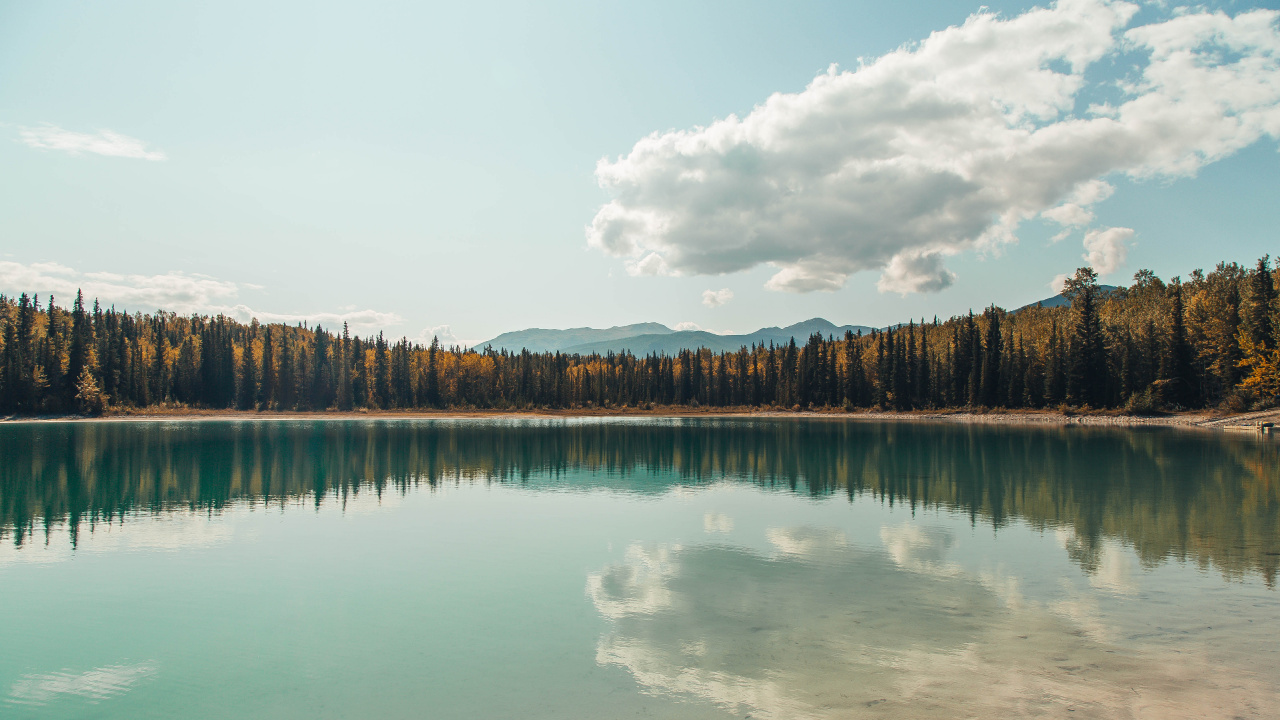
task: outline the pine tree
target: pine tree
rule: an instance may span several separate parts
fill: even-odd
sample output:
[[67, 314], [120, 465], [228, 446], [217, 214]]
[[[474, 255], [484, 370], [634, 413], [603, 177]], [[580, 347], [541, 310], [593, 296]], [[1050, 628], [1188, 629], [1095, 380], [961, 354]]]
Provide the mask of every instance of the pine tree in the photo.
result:
[[[339, 354], [338, 375], [337, 406], [339, 410], [348, 411], [353, 408], [353, 399], [351, 369], [351, 345], [348, 324], [344, 322], [341, 342], [338, 349]], [[434, 342], [432, 353], [434, 358]]]
[[388, 344], [380, 332], [374, 345], [375, 353], [374, 382], [375, 406], [382, 409], [390, 407], [390, 375], [388, 357]]
[[1051, 323], [1045, 355], [1045, 371], [1044, 402], [1048, 405], [1056, 405], [1066, 401], [1066, 378], [1063, 339], [1055, 317]]
[[257, 333], [258, 324], [255, 318], [252, 323], [245, 337], [241, 358], [237, 405], [242, 410], [255, 410], [258, 391], [258, 375], [254, 349], [254, 340]]
[[1162, 396], [1165, 401], [1180, 407], [1186, 407], [1192, 403], [1196, 396], [1191, 360], [1191, 349], [1187, 339], [1184, 314], [1183, 287], [1179, 279], [1174, 277], [1169, 287], [1171, 301], [1169, 331], [1165, 345], [1161, 368]]
[[1067, 347], [1067, 402], [1079, 405], [1101, 406], [1103, 402], [1106, 357], [1097, 309], [1097, 274], [1091, 267], [1077, 269], [1075, 276], [1068, 280], [1063, 292], [1072, 301], [1072, 322], [1071, 337]]
[[[919, 349], [917, 358], [918, 366], [918, 372], [915, 393], [917, 406], [934, 405], [933, 394], [933, 376], [931, 368], [931, 361], [928, 342], [928, 333], [923, 317], [920, 329]], [[937, 324], [935, 319], [935, 329]]]
[[1271, 268], [1269, 255], [1264, 255], [1258, 262], [1255, 270], [1250, 276], [1250, 320], [1249, 324], [1250, 338], [1253, 344], [1264, 349], [1271, 349], [1277, 347], [1272, 315], [1274, 311], [1277, 292]]
[[1000, 321], [1001, 313], [993, 304], [984, 312], [987, 322], [987, 329], [983, 352], [983, 361], [981, 377], [980, 404], [989, 407], [999, 405], [999, 398], [1001, 374], [1002, 342]]

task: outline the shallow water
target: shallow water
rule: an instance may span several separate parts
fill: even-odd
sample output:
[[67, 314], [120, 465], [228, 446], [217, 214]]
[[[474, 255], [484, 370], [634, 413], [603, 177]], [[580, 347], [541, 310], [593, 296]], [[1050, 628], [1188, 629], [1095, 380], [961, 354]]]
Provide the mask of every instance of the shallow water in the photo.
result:
[[0, 714], [7, 718], [398, 718], [562, 718], [1279, 717], [1280, 713], [1280, 599], [1274, 586], [1280, 559], [1280, 447], [1266, 439], [1163, 429], [1023, 428], [746, 418], [713, 420], [327, 421], [30, 423], [0, 425]]

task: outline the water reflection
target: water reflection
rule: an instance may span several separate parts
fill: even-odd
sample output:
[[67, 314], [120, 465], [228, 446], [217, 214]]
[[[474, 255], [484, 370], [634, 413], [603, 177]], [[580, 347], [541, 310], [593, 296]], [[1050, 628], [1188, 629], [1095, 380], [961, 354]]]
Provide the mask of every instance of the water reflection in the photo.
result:
[[76, 673], [63, 671], [50, 673], [26, 675], [15, 682], [5, 702], [23, 705], [43, 705], [56, 698], [71, 696], [84, 698], [90, 701], [100, 701], [128, 691], [132, 686], [154, 674], [154, 669], [146, 663], [129, 665], [113, 665], [96, 668], [82, 673]]
[[[731, 419], [719, 420], [442, 421], [326, 421], [29, 423], [0, 425], [0, 533], [19, 546], [41, 531], [65, 524], [73, 542], [81, 529], [136, 514], [184, 508], [213, 513], [232, 502], [269, 503], [309, 497], [316, 503], [342, 501], [356, 493], [405, 493], [416, 487], [463, 482], [506, 483], [554, 490], [604, 488], [637, 493], [663, 493], [674, 487], [730, 481], [819, 496], [842, 494], [917, 508], [940, 508], [965, 513], [974, 522], [1000, 528], [1015, 520], [1059, 532], [1067, 554], [1100, 582], [1122, 587], [1124, 571], [1107, 551], [1115, 543], [1135, 548], [1141, 563], [1149, 568], [1171, 558], [1195, 562], [1234, 578], [1257, 574], [1273, 585], [1280, 560], [1280, 456], [1274, 443], [1239, 437], [1158, 430], [1020, 428], [900, 423]], [[904, 553], [923, 547], [919, 538], [892, 536], [885, 542]], [[732, 519], [708, 516], [704, 527], [709, 534], [733, 529]], [[936, 558], [917, 561], [938, 568]]]
[[1245, 669], [1211, 661], [1203, 649], [1163, 638], [1145, 644], [1116, 644], [1116, 633], [1082, 597], [1043, 603], [1022, 600], [1014, 578], [965, 574], [949, 555], [953, 539], [945, 530], [906, 525], [881, 529], [886, 551], [858, 548], [838, 531], [808, 527], [772, 528], [766, 535], [776, 551], [770, 554], [724, 545], [630, 547], [623, 560], [588, 576], [587, 593], [597, 609], [613, 626], [597, 646], [597, 663], [624, 668], [648, 692], [709, 702], [736, 715], [762, 718], [919, 717], [1086, 717], [1112, 718], [1275, 717], [1280, 707], [1270, 687]]

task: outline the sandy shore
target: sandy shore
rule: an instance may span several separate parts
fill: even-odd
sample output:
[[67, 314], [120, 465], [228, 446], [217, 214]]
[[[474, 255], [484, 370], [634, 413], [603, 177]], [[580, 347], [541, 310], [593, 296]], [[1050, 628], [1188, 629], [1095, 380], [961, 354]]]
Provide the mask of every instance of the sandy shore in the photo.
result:
[[1151, 426], [1237, 430], [1256, 430], [1261, 423], [1280, 424], [1280, 408], [1248, 413], [1228, 414], [1212, 411], [1197, 411], [1144, 416], [1128, 415], [1115, 411], [1005, 410], [925, 410], [904, 412], [823, 410], [793, 411], [753, 408], [715, 408], [655, 407], [651, 409], [631, 408], [596, 408], [524, 411], [402, 411], [390, 410], [368, 411], [266, 412], [177, 408], [153, 408], [113, 412], [101, 418], [70, 416], [25, 418], [9, 417], [0, 420], [9, 422], [193, 420], [306, 419], [412, 419], [629, 417], [769, 417], [826, 419], [844, 421], [876, 421], [891, 420], [1022, 425]]

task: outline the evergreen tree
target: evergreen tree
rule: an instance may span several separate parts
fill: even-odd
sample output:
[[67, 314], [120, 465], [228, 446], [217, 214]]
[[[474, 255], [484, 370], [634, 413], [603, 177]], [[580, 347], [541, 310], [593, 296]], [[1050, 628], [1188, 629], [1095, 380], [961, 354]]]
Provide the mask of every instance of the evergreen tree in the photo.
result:
[[1002, 343], [1000, 321], [1001, 312], [992, 305], [984, 312], [987, 322], [987, 328], [983, 353], [983, 361], [981, 377], [980, 404], [990, 408], [999, 404], [1000, 381], [1001, 377], [1000, 368]]
[[242, 411], [256, 408], [256, 400], [258, 393], [258, 375], [254, 349], [254, 340], [257, 333], [258, 324], [255, 318], [252, 323], [246, 336], [241, 357], [237, 405]]
[[[351, 343], [348, 325], [344, 322], [341, 342], [339, 346], [337, 404], [338, 410], [347, 411], [352, 409], [354, 405], [351, 377]], [[432, 355], [434, 356], [434, 342]]]
[[1169, 331], [1162, 360], [1161, 379], [1163, 383], [1162, 395], [1166, 401], [1180, 407], [1190, 406], [1196, 396], [1191, 360], [1191, 349], [1187, 340], [1184, 315], [1183, 286], [1179, 279], [1175, 277], [1169, 287], [1171, 301]]
[[1067, 349], [1067, 399], [1070, 403], [1097, 407], [1103, 405], [1106, 356], [1097, 309], [1097, 274], [1091, 267], [1077, 269], [1075, 276], [1067, 281], [1063, 293], [1071, 300], [1072, 314], [1071, 336]]
[[75, 406], [78, 390], [77, 385], [86, 367], [92, 368], [91, 352], [94, 344], [88, 317], [85, 310], [83, 293], [78, 289], [72, 312], [71, 342], [70, 346], [67, 371], [64, 382], [64, 406]]
[[1250, 338], [1255, 346], [1265, 349], [1272, 349], [1277, 347], [1272, 315], [1274, 311], [1277, 292], [1268, 254], [1258, 260], [1256, 269], [1250, 276]]

